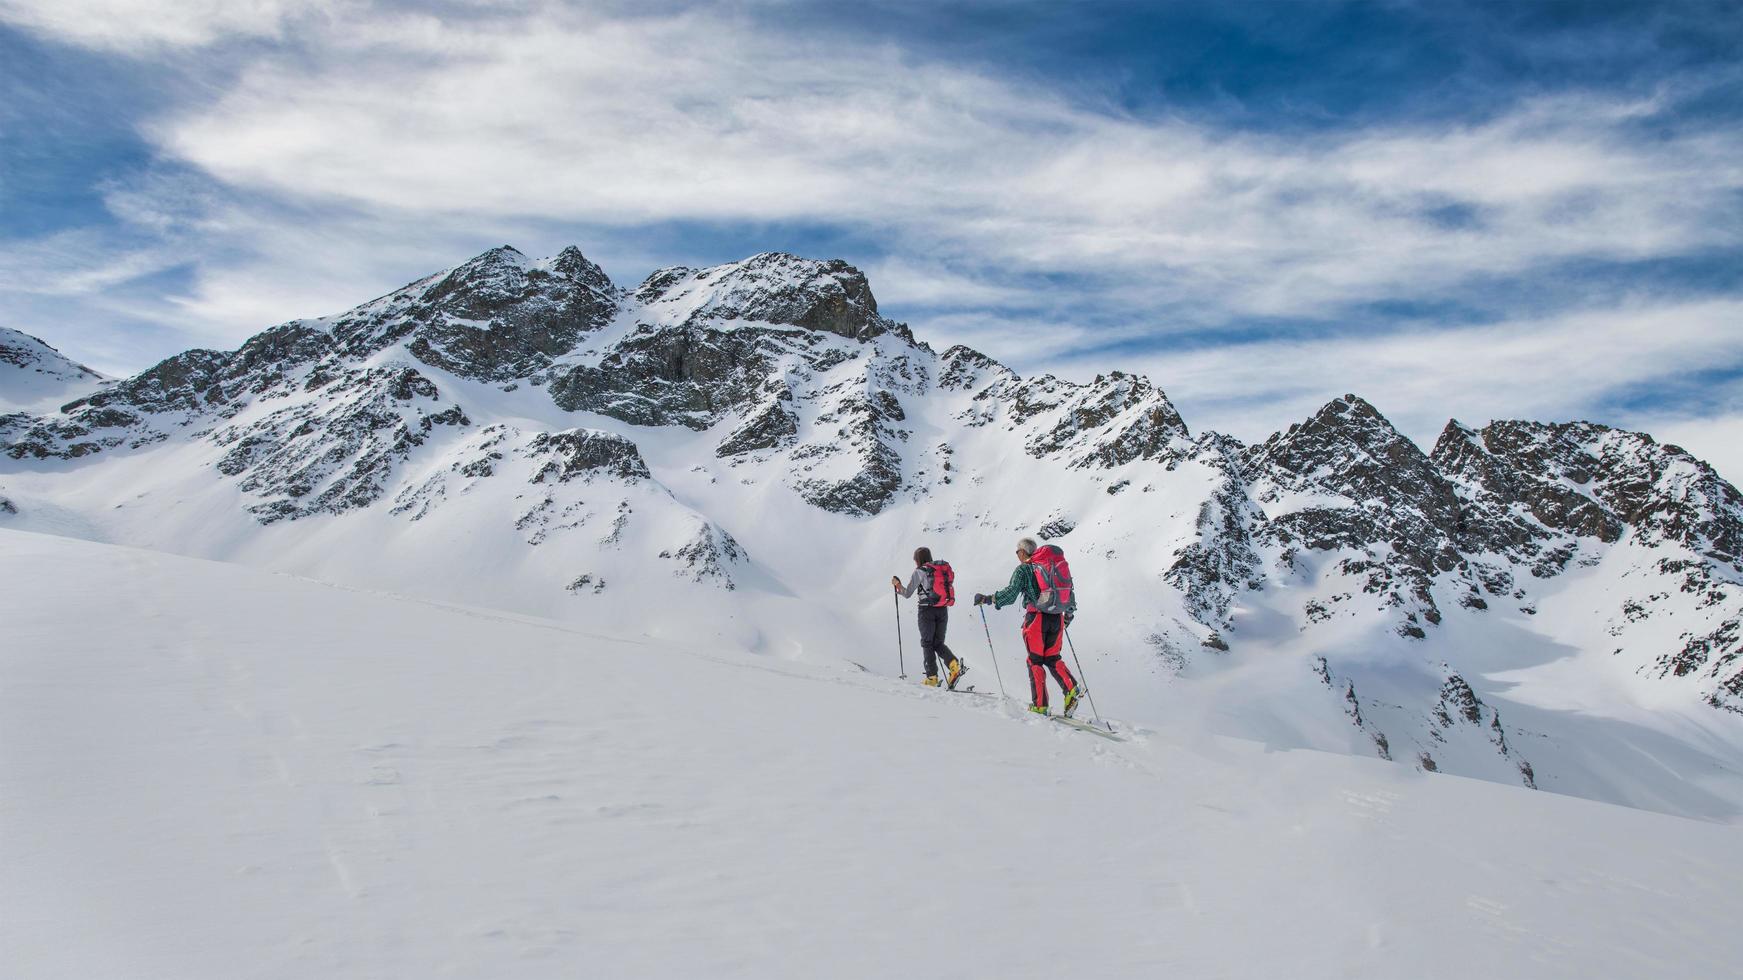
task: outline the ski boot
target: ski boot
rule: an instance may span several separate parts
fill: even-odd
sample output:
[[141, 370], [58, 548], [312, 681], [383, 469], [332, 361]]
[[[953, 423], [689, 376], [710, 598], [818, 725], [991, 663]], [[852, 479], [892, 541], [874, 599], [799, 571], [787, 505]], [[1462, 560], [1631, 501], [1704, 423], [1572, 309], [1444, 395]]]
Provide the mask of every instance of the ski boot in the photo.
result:
[[949, 665], [946, 683], [947, 688], [951, 690], [955, 690], [958, 682], [962, 675], [967, 669], [963, 660], [958, 658]]
[[1030, 712], [1044, 716], [1049, 716], [1050, 713], [1048, 707], [1039, 705], [1032, 705], [1027, 708]]
[[931, 687], [940, 687], [940, 680], [935, 676], [927, 676], [923, 682], [924, 686]]
[[1085, 692], [1084, 686], [1080, 683], [1070, 691], [1066, 692], [1062, 710], [1063, 717], [1072, 718], [1076, 709], [1083, 699]]

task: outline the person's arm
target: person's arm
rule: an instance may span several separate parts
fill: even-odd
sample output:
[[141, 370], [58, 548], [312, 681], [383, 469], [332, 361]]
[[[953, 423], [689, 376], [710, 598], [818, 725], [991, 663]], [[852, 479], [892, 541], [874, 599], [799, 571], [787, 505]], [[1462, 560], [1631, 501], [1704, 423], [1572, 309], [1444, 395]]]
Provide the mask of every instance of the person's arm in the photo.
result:
[[1032, 577], [1032, 572], [1027, 564], [1019, 564], [1013, 573], [1010, 581], [1006, 587], [998, 592], [993, 594], [992, 598], [995, 609], [1000, 609], [1015, 602], [1024, 597], [1025, 587]]
[[[921, 585], [920, 570], [917, 568], [912, 575], [906, 587], [897, 586], [896, 591], [900, 594], [902, 598], [911, 598]], [[900, 581], [893, 577], [893, 582]]]

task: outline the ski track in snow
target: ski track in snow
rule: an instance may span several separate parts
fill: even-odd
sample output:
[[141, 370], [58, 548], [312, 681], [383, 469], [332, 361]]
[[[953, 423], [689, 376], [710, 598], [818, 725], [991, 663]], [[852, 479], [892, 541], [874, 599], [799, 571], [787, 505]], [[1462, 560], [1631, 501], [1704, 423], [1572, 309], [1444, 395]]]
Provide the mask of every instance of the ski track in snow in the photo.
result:
[[0, 868], [0, 975], [9, 977], [246, 978], [311, 977], [791, 976], [1592, 977], [1734, 976], [1743, 956], [1743, 877], [1734, 860], [1742, 829], [1314, 751], [1277, 751], [1187, 724], [1144, 730], [1120, 745], [1024, 716], [1015, 702], [955, 696], [851, 669], [639, 638], [614, 639], [554, 622], [336, 587], [240, 567], [16, 531], [0, 531]]

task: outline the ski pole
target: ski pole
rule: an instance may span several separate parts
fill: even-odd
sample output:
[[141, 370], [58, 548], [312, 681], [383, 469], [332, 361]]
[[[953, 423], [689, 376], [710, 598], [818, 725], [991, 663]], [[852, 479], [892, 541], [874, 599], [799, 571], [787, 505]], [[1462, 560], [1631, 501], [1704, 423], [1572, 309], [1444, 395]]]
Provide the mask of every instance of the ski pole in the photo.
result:
[[1065, 635], [1068, 646], [1071, 651], [1074, 662], [1078, 670], [1078, 680], [1084, 687], [1085, 693], [1090, 703], [1092, 711], [1096, 720], [1101, 720], [1098, 709], [1093, 699], [1093, 693], [1087, 684], [1087, 680], [1082, 668], [1081, 663], [1075, 651], [1075, 645], [1071, 643], [1068, 631], [1063, 631]]
[[896, 632], [898, 640], [899, 668], [899, 679], [905, 679], [905, 657], [902, 644], [902, 634], [900, 626], [900, 613], [899, 602], [900, 596], [893, 591], [892, 595], [896, 617]]
[[980, 613], [983, 623], [983, 627], [989, 648], [989, 654], [995, 667], [995, 676], [999, 683], [1001, 698], [1008, 698], [1002, 680], [1002, 674], [998, 666], [997, 658], [990, 635], [990, 628], [987, 623], [984, 606], [980, 606]]

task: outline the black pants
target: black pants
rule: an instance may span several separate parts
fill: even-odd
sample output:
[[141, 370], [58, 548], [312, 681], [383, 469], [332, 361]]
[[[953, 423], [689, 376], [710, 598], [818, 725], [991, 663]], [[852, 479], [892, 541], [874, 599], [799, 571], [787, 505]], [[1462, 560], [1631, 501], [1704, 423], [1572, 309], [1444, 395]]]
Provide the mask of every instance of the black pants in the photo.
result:
[[924, 658], [924, 670], [927, 677], [937, 677], [937, 658], [941, 656], [947, 665], [954, 663], [957, 658], [944, 643], [948, 622], [949, 607], [929, 606], [919, 606], [918, 615], [919, 635]]

